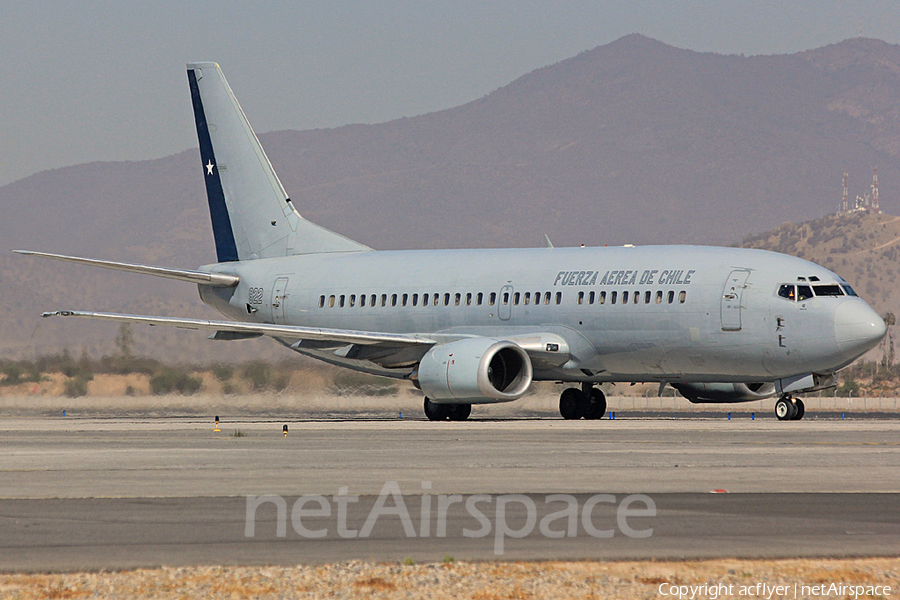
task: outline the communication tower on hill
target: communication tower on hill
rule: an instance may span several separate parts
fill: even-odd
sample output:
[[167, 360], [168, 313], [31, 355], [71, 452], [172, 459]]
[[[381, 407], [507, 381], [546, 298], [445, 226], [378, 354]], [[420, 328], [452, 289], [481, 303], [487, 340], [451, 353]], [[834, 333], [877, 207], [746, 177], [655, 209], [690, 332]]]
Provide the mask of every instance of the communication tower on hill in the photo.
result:
[[880, 214], [879, 199], [878, 181], [877, 172], [877, 166], [873, 168], [873, 181], [871, 187], [871, 202], [870, 209], [872, 213]]
[[848, 212], [848, 184], [849, 174], [845, 172], [843, 175], [843, 191], [841, 207], [839, 213], [843, 214]]
[[870, 187], [870, 192], [863, 195], [857, 195], [852, 205], [849, 202], [849, 173], [843, 173], [842, 186], [842, 198], [838, 214], [847, 214], [855, 212], [869, 212], [877, 214], [881, 213], [879, 202], [879, 193], [877, 171], [877, 167], [873, 167], [873, 174], [872, 183]]

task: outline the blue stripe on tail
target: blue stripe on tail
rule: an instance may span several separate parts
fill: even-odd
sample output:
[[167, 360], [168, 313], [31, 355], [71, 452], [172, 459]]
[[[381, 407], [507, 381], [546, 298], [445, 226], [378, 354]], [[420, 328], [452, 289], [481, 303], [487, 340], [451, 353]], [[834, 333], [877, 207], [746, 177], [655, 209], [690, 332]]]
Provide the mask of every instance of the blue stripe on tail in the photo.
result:
[[227, 262], [239, 260], [235, 239], [225, 200], [224, 194], [204, 111], [194, 70], [187, 70], [200, 148], [201, 159], [203, 164], [203, 170], [218, 262]]

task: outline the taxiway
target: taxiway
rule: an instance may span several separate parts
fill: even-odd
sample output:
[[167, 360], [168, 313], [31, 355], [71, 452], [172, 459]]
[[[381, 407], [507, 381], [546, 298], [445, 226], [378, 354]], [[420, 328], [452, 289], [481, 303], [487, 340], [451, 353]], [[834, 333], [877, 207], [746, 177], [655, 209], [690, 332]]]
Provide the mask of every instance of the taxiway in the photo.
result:
[[[64, 570], [200, 564], [286, 564], [343, 560], [439, 560], [448, 554], [460, 559], [645, 558], [894, 555], [900, 540], [900, 420], [845, 420], [819, 421], [639, 419], [568, 422], [557, 419], [486, 420], [463, 423], [433, 423], [416, 420], [321, 420], [288, 422], [288, 436], [282, 435], [283, 420], [224, 420], [216, 433], [210, 421], [191, 418], [135, 419], [9, 418], [0, 424], [0, 570]], [[549, 494], [570, 494], [581, 508], [599, 493], [620, 502], [631, 493], [651, 498], [656, 515], [636, 520], [653, 535], [634, 539], [617, 530], [610, 538], [592, 537], [580, 523], [573, 536], [551, 537], [536, 525], [521, 538], [506, 537], [502, 556], [497, 556], [495, 536], [467, 537], [479, 525], [464, 503], [472, 494], [493, 495], [484, 508], [488, 522], [497, 527], [497, 495], [516, 494], [534, 501], [536, 524], [560, 507], [544, 502]], [[315, 539], [298, 534], [289, 517], [285, 536], [278, 535], [275, 504], [254, 511], [254, 535], [247, 536], [247, 496], [273, 495], [284, 499], [288, 512], [301, 495], [322, 495], [332, 504], [341, 493], [361, 497], [348, 506], [347, 523], [359, 530], [387, 482], [396, 482], [416, 528], [413, 536], [397, 516], [383, 516], [367, 537], [344, 537], [336, 530], [336, 513], [307, 521], [327, 534]], [[434, 523], [423, 536], [421, 496], [458, 495], [463, 499], [446, 513], [447, 534], [437, 537]], [[509, 528], [524, 531], [529, 518], [527, 501], [508, 504]], [[596, 503], [595, 523], [615, 523], [615, 504]]]

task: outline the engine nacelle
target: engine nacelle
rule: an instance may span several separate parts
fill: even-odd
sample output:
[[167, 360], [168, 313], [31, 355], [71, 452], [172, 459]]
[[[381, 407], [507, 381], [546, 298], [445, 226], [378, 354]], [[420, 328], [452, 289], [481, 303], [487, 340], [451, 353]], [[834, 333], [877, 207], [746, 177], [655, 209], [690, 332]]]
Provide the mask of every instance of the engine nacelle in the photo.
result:
[[672, 383], [673, 387], [692, 403], [738, 403], [764, 399], [775, 395], [776, 391], [773, 383], [753, 383], [749, 384], [737, 383]]
[[417, 379], [418, 385], [428, 398], [437, 403], [490, 403], [516, 400], [525, 394], [532, 380], [533, 371], [529, 356], [521, 347], [511, 342], [491, 338], [475, 337], [435, 346], [422, 358], [418, 368]]

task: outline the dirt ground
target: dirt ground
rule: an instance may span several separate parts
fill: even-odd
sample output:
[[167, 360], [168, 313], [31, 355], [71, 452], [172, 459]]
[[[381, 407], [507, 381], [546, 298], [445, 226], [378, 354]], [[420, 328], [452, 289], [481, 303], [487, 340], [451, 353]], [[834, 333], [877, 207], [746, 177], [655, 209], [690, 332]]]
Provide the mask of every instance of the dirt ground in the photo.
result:
[[368, 598], [508, 600], [533, 599], [631, 599], [806, 598], [888, 598], [900, 595], [900, 559], [728, 560], [689, 562], [549, 562], [477, 563], [455, 562], [448, 556], [443, 563], [429, 564], [395, 563], [375, 564], [356, 562], [329, 565], [284, 567], [203, 567], [146, 569], [118, 572], [0, 575], [0, 597], [30, 599], [57, 598], [226, 598]]

